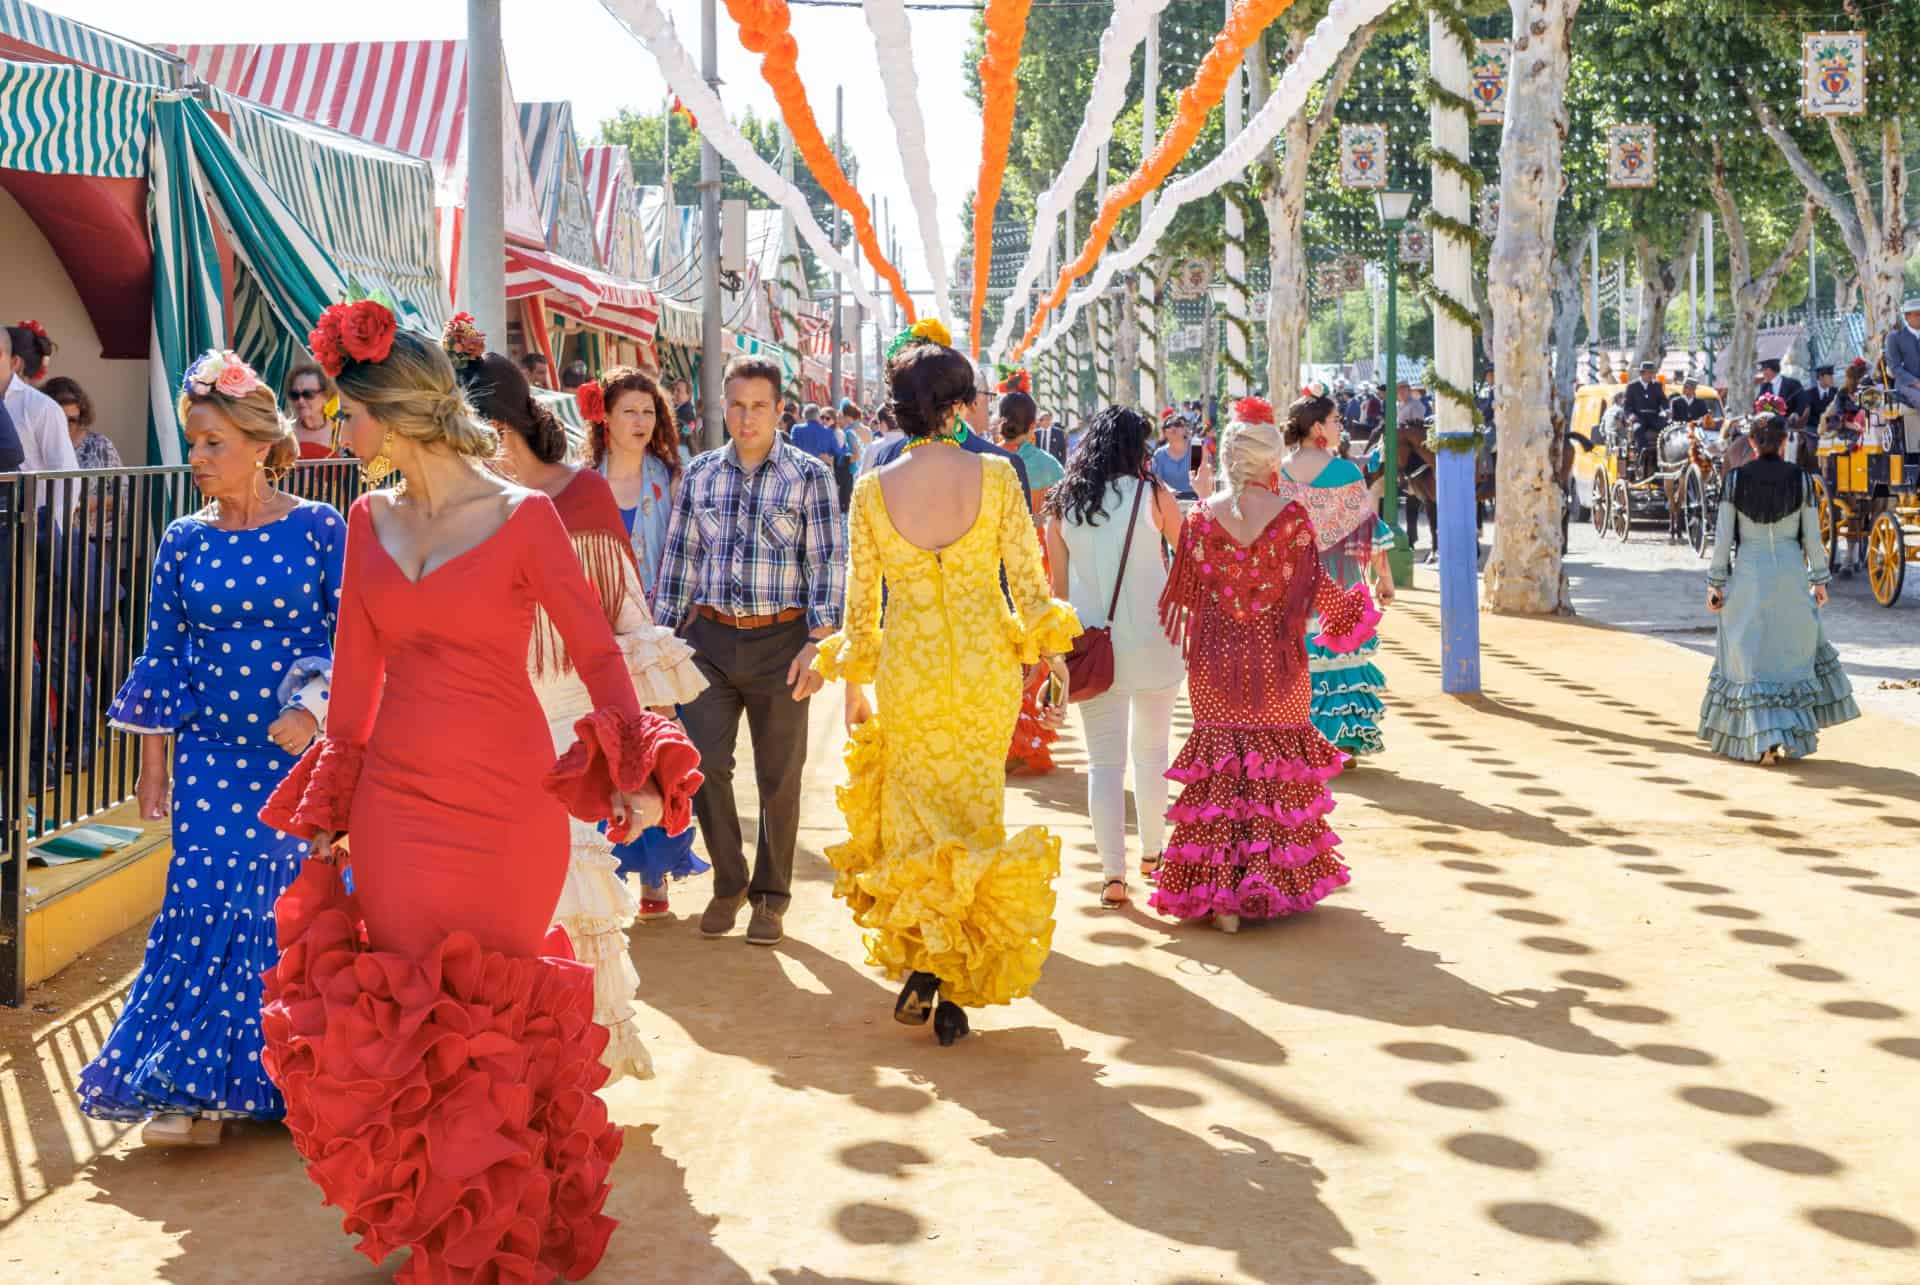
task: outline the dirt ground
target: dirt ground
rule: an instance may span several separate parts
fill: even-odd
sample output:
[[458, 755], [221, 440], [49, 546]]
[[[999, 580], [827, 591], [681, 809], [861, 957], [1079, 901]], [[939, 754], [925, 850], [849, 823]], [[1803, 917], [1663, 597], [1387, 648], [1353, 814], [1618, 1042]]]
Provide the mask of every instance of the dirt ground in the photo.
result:
[[[836, 837], [837, 699], [817, 701], [799, 886], [784, 945], [769, 951], [695, 935], [706, 881], [675, 890], [676, 919], [633, 931], [657, 1078], [606, 1091], [628, 1135], [608, 1210], [624, 1222], [596, 1279], [689, 1282], [1247, 1282], [1571, 1285], [1690, 1282], [1892, 1285], [1920, 1281], [1920, 969], [1920, 728], [1876, 715], [1826, 735], [1816, 760], [1771, 772], [1710, 757], [1691, 734], [1708, 660], [1668, 643], [1572, 622], [1485, 620], [1485, 696], [1459, 701], [1438, 692], [1435, 595], [1415, 590], [1388, 617], [1383, 663], [1393, 687], [1388, 754], [1335, 784], [1353, 884], [1309, 916], [1228, 935], [1096, 908], [1098, 878], [1072, 740], [1055, 775], [1012, 783], [1009, 821], [1050, 823], [1066, 842], [1055, 954], [1033, 999], [976, 1014], [976, 1036], [951, 1050], [888, 1020], [893, 990], [869, 969], [817, 852]], [[81, 1119], [70, 1086], [106, 1028], [138, 960], [135, 931], [35, 992], [31, 1009], [0, 1012], [0, 1281], [373, 1282], [276, 1129], [250, 1128], [214, 1153], [144, 1152], [132, 1132]]]

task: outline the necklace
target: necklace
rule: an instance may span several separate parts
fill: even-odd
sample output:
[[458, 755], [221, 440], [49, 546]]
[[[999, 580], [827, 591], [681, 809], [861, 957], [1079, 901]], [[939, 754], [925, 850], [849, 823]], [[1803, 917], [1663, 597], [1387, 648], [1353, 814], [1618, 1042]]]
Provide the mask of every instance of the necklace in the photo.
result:
[[903, 448], [903, 453], [909, 452], [928, 445], [939, 444], [958, 447], [959, 443], [958, 435], [943, 435], [941, 436], [927, 437], [908, 442]]

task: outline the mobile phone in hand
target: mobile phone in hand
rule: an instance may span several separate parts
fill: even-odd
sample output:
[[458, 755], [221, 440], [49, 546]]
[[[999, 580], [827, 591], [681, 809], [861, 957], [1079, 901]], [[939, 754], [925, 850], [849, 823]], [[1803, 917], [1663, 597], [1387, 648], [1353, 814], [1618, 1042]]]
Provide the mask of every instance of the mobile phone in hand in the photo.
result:
[[1195, 440], [1190, 444], [1189, 463], [1190, 470], [1197, 470], [1203, 466], [1204, 456], [1204, 445], [1200, 440]]
[[1066, 694], [1064, 685], [1057, 675], [1050, 674], [1043, 688], [1042, 697], [1042, 704], [1050, 708], [1060, 708], [1065, 702]]

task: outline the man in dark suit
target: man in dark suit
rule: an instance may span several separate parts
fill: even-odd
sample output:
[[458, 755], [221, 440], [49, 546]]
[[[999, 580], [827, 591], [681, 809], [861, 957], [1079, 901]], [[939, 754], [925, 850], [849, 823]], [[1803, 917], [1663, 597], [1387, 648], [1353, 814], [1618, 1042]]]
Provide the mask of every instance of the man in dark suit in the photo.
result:
[[1648, 360], [1640, 362], [1638, 378], [1624, 388], [1623, 408], [1633, 428], [1633, 447], [1636, 458], [1645, 460], [1653, 452], [1658, 432], [1666, 417], [1669, 407], [1664, 387], [1655, 379], [1656, 363]]
[[1790, 412], [1800, 415], [1803, 424], [1808, 431], [1818, 432], [1828, 412], [1838, 396], [1839, 391], [1834, 384], [1834, 368], [1830, 365], [1822, 365], [1815, 369], [1815, 384], [1800, 391], [1795, 402], [1790, 404]]
[[1670, 418], [1675, 423], [1694, 423], [1715, 414], [1715, 402], [1697, 395], [1697, 378], [1689, 372], [1683, 382], [1682, 393], [1671, 401]]
[[1035, 443], [1064, 466], [1067, 460], [1069, 449], [1068, 435], [1065, 429], [1056, 425], [1051, 411], [1041, 411], [1038, 417], [1035, 434]]
[[1755, 397], [1770, 394], [1778, 397], [1792, 411], [1805, 387], [1798, 380], [1781, 374], [1781, 361], [1776, 358], [1765, 358], [1758, 363], [1755, 379], [1756, 385]]

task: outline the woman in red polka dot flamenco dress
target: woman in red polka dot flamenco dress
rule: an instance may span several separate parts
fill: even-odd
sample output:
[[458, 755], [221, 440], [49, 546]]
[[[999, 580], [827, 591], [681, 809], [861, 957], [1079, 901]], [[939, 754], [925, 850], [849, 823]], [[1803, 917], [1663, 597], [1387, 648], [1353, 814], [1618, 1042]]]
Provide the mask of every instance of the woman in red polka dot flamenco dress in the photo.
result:
[[[405, 484], [365, 494], [350, 510], [327, 734], [297, 763], [261, 814], [274, 827], [311, 839], [315, 856], [275, 906], [282, 957], [265, 975], [264, 1062], [287, 1101], [286, 1124], [313, 1180], [372, 1262], [410, 1250], [395, 1277], [405, 1285], [579, 1280], [598, 1264], [615, 1223], [601, 1212], [622, 1137], [598, 1096], [608, 1031], [594, 1021], [594, 977], [560, 930], [547, 931], [569, 870], [569, 817], [685, 829], [699, 782], [696, 751], [675, 724], [640, 708], [627, 665], [552, 501], [488, 471], [498, 445], [463, 395], [440, 342], [400, 330], [376, 303], [329, 308], [310, 343], [340, 389], [345, 443], [375, 481], [397, 467]], [[557, 633], [592, 699], [559, 761], [526, 665], [537, 607]], [[333, 861], [344, 838], [352, 892]]]
[[1218, 451], [1225, 490], [1192, 509], [1184, 523], [1161, 609], [1168, 635], [1185, 653], [1195, 729], [1166, 775], [1184, 787], [1167, 814], [1174, 824], [1149, 903], [1159, 912], [1185, 920], [1211, 919], [1222, 931], [1237, 931], [1242, 919], [1271, 919], [1308, 910], [1350, 878], [1326, 818], [1335, 806], [1326, 785], [1346, 759], [1310, 722], [1311, 685], [1304, 640], [1307, 618], [1317, 611], [1324, 628], [1316, 643], [1342, 654], [1365, 644], [1381, 617], [1364, 582], [1345, 590], [1323, 570], [1312, 521], [1303, 507], [1274, 493], [1283, 447], [1268, 403], [1250, 397], [1237, 404]]

